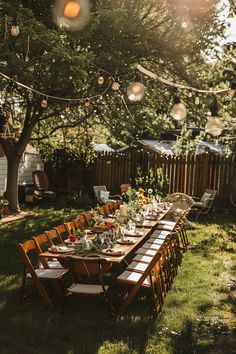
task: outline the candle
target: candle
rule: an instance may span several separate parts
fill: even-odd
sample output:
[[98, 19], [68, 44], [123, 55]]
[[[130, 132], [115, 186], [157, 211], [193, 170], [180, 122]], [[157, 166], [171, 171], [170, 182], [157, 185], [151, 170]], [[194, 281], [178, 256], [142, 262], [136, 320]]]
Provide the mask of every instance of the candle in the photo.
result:
[[127, 215], [127, 205], [126, 204], [122, 204], [121, 206], [120, 204], [120, 216], [126, 217]]

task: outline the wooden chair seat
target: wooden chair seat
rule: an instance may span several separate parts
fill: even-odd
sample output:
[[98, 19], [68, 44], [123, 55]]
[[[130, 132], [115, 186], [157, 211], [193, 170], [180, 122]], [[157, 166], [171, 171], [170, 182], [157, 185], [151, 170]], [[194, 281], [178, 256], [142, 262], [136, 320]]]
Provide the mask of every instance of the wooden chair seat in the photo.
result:
[[[58, 260], [54, 259], [50, 260], [47, 260], [47, 263], [50, 269], [65, 269]], [[45, 269], [42, 263], [39, 264], [39, 269]]]
[[[142, 275], [142, 274], [137, 272], [125, 270], [121, 275], [117, 277], [117, 279], [119, 282], [123, 282], [129, 284], [133, 284], [137, 283], [140, 279]], [[151, 286], [150, 280], [147, 278], [143, 281], [142, 286], [149, 287]]]
[[132, 271], [139, 272], [143, 273], [147, 268], [148, 267], [148, 263], [145, 263], [133, 261], [133, 262], [126, 267], [127, 270]]
[[[104, 290], [102, 286], [101, 285], [93, 284], [83, 284], [73, 283], [67, 290], [72, 294], [87, 294], [96, 295], [100, 295], [104, 293]], [[108, 285], [104, 285], [105, 291], [108, 291], [109, 287]]]
[[162, 224], [164, 225], [159, 225], [157, 226], [157, 230], [161, 230], [172, 231], [174, 229], [175, 225], [173, 226], [174, 225]]
[[158, 223], [158, 225], [169, 225], [174, 227], [176, 223], [175, 221], [165, 220], [160, 220]]
[[143, 246], [143, 248], [149, 249], [150, 250], [159, 251], [159, 250], [163, 243], [163, 241], [161, 240], [162, 242], [154, 243], [150, 243], [146, 242]]
[[134, 253], [137, 254], [149, 256], [155, 256], [156, 252], [157, 251], [146, 248], [142, 247], [140, 248]]
[[[68, 269], [64, 269], [64, 268], [62, 269], [35, 269], [35, 272], [38, 277], [38, 278], [45, 279], [56, 279], [60, 278], [68, 272]], [[32, 275], [29, 273], [26, 274], [27, 278], [32, 278]]]
[[139, 254], [137, 254], [133, 259], [133, 261], [146, 263], [150, 263], [150, 261], [151, 261], [153, 257], [145, 255]]

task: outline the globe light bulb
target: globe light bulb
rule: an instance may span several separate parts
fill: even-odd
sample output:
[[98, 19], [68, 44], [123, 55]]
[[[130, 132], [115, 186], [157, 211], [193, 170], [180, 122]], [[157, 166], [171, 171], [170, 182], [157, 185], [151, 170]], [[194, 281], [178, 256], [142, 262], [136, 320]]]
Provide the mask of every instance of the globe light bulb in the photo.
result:
[[43, 108], [47, 108], [48, 104], [47, 98], [45, 96], [41, 102], [41, 107]]
[[11, 34], [13, 37], [17, 37], [18, 36], [20, 32], [17, 20], [17, 18], [15, 15], [13, 18], [11, 30]]
[[103, 85], [104, 81], [105, 81], [103, 75], [103, 74], [101, 71], [98, 78], [98, 83], [99, 85]]
[[69, 1], [65, 4], [64, 11], [64, 16], [70, 19], [73, 19], [77, 17], [80, 11], [81, 6], [79, 5], [81, 4], [76, 1]]
[[187, 114], [187, 111], [185, 105], [183, 103], [179, 102], [180, 103], [175, 103], [173, 106], [172, 110], [171, 111], [171, 116], [176, 120], [180, 121], [186, 118]]
[[90, 101], [87, 99], [84, 104], [86, 106], [84, 107], [89, 107], [90, 105]]
[[142, 100], [145, 94], [145, 88], [143, 84], [139, 82], [134, 82], [130, 84], [127, 89], [127, 95], [129, 100], [134, 101], [138, 101]]
[[70, 111], [71, 111], [69, 102], [67, 102], [67, 104], [64, 110], [66, 113], [70, 113]]
[[199, 96], [196, 96], [195, 101], [195, 105], [199, 105], [200, 104], [200, 100]]
[[80, 30], [86, 26], [89, 22], [91, 17], [91, 7], [90, 0], [70, 0], [72, 1], [64, 0], [55, 0], [52, 7], [53, 21], [59, 28], [63, 28], [69, 31], [76, 31]]
[[113, 88], [111, 89], [115, 91], [119, 90], [120, 86], [121, 85], [117, 82], [115, 80], [112, 84], [111, 88]]
[[207, 133], [214, 137], [220, 136], [223, 130], [223, 124], [219, 118], [215, 117], [208, 117], [208, 120], [206, 124], [205, 129], [206, 133]]

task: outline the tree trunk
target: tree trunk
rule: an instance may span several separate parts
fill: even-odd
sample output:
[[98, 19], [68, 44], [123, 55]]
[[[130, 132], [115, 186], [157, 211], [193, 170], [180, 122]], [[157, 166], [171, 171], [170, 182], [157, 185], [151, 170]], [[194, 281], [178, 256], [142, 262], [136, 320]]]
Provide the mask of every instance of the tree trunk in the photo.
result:
[[5, 196], [9, 203], [9, 208], [11, 213], [15, 213], [19, 212], [18, 197], [18, 173], [20, 161], [20, 157], [16, 155], [14, 156], [13, 157], [11, 153], [10, 156], [7, 156], [7, 166], [8, 164], [7, 173], [7, 184]]

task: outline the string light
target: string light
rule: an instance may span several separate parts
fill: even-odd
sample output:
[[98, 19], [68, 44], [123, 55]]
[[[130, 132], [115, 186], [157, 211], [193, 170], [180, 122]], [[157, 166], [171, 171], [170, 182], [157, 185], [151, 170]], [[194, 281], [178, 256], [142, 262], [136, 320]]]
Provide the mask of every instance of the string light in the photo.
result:
[[205, 129], [206, 133], [207, 133], [214, 137], [220, 136], [223, 130], [223, 124], [220, 119], [216, 117], [212, 117], [208, 116], [208, 120], [206, 124]]
[[86, 108], [90, 107], [90, 103], [91, 104], [89, 99], [86, 99], [85, 104], [84, 102], [85, 107], [88, 107]]
[[103, 76], [103, 72], [101, 70], [98, 78], [98, 83], [99, 85], [103, 85], [105, 80]]
[[13, 37], [17, 37], [18, 36], [20, 32], [19, 27], [17, 20], [17, 18], [18, 17], [14, 16], [12, 21], [11, 34]]
[[140, 82], [132, 82], [128, 87], [127, 91], [127, 95], [129, 99], [129, 100], [134, 101], [138, 101], [142, 100], [145, 94], [145, 89], [144, 85]]
[[68, 18], [72, 19], [77, 17], [80, 11], [81, 6], [79, 5], [81, 4], [76, 1], [69, 1], [65, 4], [64, 11], [64, 16]]
[[171, 116], [176, 120], [180, 121], [186, 118], [187, 112], [185, 105], [182, 103], [181, 102], [179, 97], [177, 96], [175, 96], [174, 99], [174, 103], [173, 107], [171, 111]]
[[196, 96], [195, 101], [195, 105], [199, 105], [200, 104], [200, 100], [199, 96]]
[[70, 0], [72, 1], [64, 0], [55, 0], [53, 6], [53, 21], [60, 27], [72, 31], [76, 31], [80, 30], [87, 25], [90, 19], [90, 9], [91, 5], [89, 0]]
[[41, 107], [43, 108], [47, 108], [48, 104], [48, 101], [46, 95], [41, 102]]
[[232, 82], [229, 90], [229, 95], [232, 97], [234, 97], [236, 93], [236, 82]]
[[70, 113], [71, 111], [70, 107], [70, 103], [71, 102], [67, 101], [67, 104], [64, 110], [66, 113]]
[[111, 89], [115, 91], [119, 90], [120, 86], [120, 85], [117, 81], [113, 81], [112, 84], [111, 88], [113, 88]]

